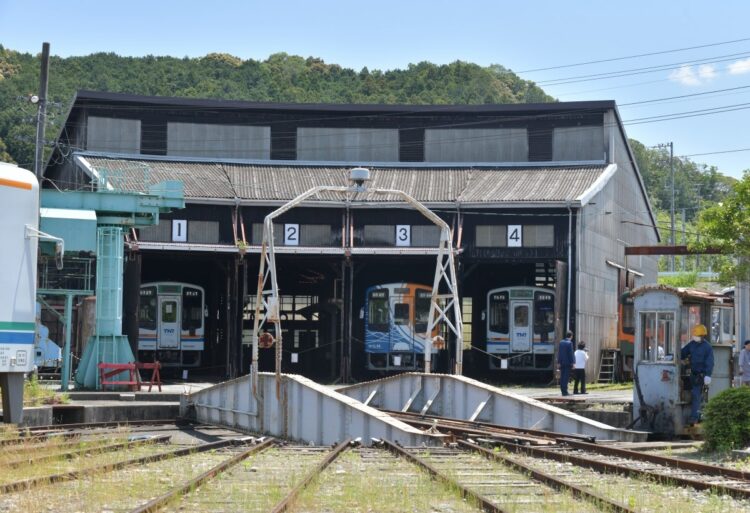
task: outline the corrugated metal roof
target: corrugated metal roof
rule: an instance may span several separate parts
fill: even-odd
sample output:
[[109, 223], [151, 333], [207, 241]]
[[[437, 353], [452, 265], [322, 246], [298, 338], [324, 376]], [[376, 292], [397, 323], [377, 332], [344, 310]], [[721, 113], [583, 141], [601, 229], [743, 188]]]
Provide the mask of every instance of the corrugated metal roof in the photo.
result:
[[[372, 188], [401, 190], [423, 202], [432, 203], [536, 203], [573, 201], [584, 193], [605, 171], [607, 166], [603, 164], [541, 167], [409, 167], [370, 167]], [[334, 166], [294, 165], [209, 163], [189, 161], [153, 160], [134, 160], [85, 156], [86, 160], [98, 173], [119, 178], [115, 187], [133, 191], [145, 191], [144, 176], [152, 183], [165, 180], [183, 180], [186, 198], [240, 199], [263, 202], [289, 200], [317, 185], [348, 186], [348, 174], [351, 166]], [[397, 195], [362, 193], [352, 199], [356, 201], [380, 202], [399, 201]], [[341, 196], [323, 192], [318, 200], [339, 200]]]

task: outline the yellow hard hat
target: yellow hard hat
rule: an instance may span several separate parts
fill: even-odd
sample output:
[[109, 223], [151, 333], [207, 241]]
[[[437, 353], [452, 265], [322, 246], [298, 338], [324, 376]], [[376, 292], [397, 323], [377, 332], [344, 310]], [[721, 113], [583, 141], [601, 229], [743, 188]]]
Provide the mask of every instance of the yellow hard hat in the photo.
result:
[[707, 330], [705, 326], [701, 324], [700, 324], [693, 326], [692, 332], [692, 336], [706, 336], [707, 334]]

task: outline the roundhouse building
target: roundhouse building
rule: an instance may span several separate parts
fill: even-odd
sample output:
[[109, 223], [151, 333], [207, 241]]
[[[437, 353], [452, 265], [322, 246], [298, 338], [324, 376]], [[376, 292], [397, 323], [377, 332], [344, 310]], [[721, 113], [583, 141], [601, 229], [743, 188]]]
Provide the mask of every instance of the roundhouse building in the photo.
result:
[[[124, 315], [131, 341], [142, 356], [222, 376], [235, 376], [248, 371], [250, 337], [264, 215], [316, 185], [346, 185], [351, 167], [369, 167], [373, 187], [401, 189], [428, 206], [452, 227], [463, 316], [465, 374], [483, 377], [509, 372], [550, 374], [557, 338], [569, 327], [590, 350], [588, 377], [598, 373], [602, 349], [617, 348], [618, 300], [624, 286], [655, 282], [657, 267], [654, 257], [624, 257], [624, 247], [658, 243], [654, 216], [614, 101], [505, 105], [447, 106], [278, 104], [157, 97], [83, 91], [78, 92], [44, 176], [59, 189], [106, 187], [112, 190], [145, 190], [148, 184], [168, 179], [183, 181], [187, 208], [163, 216], [158, 226], [129, 232]], [[323, 380], [363, 378], [418, 366], [421, 360], [377, 355], [366, 349], [365, 322], [374, 322], [367, 295], [379, 284], [432, 284], [439, 231], [429, 221], [394, 198], [361, 193], [348, 201], [326, 193], [281, 216], [275, 231], [284, 338], [283, 369]], [[143, 332], [158, 321], [178, 321], [180, 316], [194, 345], [154, 345]], [[176, 293], [181, 283], [203, 291], [203, 303], [182, 303], [174, 316], [153, 295]], [[443, 351], [436, 357], [436, 370], [449, 371], [452, 351]], [[261, 350], [261, 370], [272, 369], [272, 350]], [[529, 325], [526, 340], [514, 341], [513, 332]], [[418, 324], [419, 312], [408, 314]]]

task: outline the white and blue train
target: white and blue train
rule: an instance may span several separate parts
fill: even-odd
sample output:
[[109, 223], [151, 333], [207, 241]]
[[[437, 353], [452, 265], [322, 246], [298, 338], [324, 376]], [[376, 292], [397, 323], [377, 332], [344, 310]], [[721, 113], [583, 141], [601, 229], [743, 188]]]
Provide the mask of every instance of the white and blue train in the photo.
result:
[[[405, 370], [415, 370], [424, 366], [424, 352], [432, 289], [425, 285], [410, 283], [390, 283], [369, 287], [366, 291], [364, 312], [365, 330], [364, 342], [367, 361], [367, 369], [384, 371]], [[433, 355], [438, 350], [433, 349]]]
[[486, 331], [487, 335], [487, 351], [490, 355], [489, 362], [490, 369], [506, 368], [502, 360], [506, 360], [508, 369], [523, 371], [539, 371], [552, 369], [554, 364], [555, 322], [555, 292], [546, 288], [524, 286], [496, 288], [489, 291], [487, 297]]
[[139, 338], [138, 349], [140, 361], [160, 361], [163, 366], [180, 367], [196, 367], [200, 366], [205, 345], [205, 292], [203, 288], [192, 284], [176, 282], [143, 283], [140, 288], [139, 315]]

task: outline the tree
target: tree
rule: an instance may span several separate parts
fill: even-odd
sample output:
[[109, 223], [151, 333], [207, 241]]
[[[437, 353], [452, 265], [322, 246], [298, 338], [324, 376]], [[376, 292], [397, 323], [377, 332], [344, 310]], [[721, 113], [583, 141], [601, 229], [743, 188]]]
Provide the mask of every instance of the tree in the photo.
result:
[[727, 261], [721, 270], [723, 280], [734, 281], [747, 278], [750, 274], [750, 170], [745, 170], [742, 180], [734, 183], [729, 194], [724, 198], [722, 202], [705, 209], [700, 213], [698, 225], [702, 236], [700, 246], [709, 246], [721, 248], [726, 254], [735, 257], [733, 261]]

